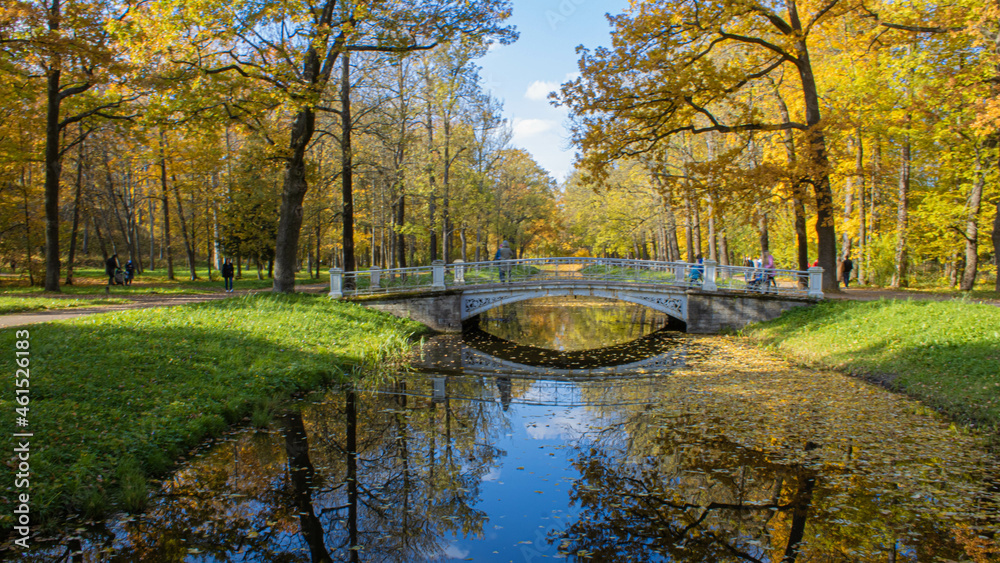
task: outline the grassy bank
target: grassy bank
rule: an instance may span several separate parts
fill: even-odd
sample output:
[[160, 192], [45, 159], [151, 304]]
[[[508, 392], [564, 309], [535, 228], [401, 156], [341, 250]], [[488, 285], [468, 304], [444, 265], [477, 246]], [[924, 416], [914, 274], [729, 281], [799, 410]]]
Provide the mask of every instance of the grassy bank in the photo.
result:
[[[95, 517], [112, 508], [140, 509], [145, 497], [146, 476], [163, 475], [189, 448], [258, 410], [292, 393], [348, 377], [353, 367], [400, 353], [423, 326], [349, 304], [334, 302], [318, 296], [265, 294], [171, 308], [123, 311], [61, 322], [2, 330], [0, 339], [5, 377], [0, 379], [0, 424], [8, 436], [15, 432], [31, 431], [30, 486], [32, 516], [50, 519], [72, 511]], [[15, 330], [30, 330], [30, 425], [26, 428], [15, 427]], [[12, 499], [14, 471], [0, 471], [0, 483]], [[0, 522], [7, 530], [11, 511], [3, 509]]]
[[882, 300], [867, 302], [845, 301], [824, 301], [813, 307], [790, 311], [777, 320], [748, 327], [743, 333], [752, 340], [766, 345], [795, 360], [809, 365], [835, 369], [878, 381], [894, 389], [916, 398], [961, 422], [982, 428], [993, 433], [1000, 433], [1000, 307], [957, 301], [901, 301]]

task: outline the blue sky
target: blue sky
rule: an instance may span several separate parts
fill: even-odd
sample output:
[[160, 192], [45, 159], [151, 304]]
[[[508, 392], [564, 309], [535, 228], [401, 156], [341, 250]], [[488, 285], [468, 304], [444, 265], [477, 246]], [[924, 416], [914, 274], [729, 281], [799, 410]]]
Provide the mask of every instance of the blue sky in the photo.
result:
[[570, 147], [566, 128], [567, 116], [565, 109], [553, 107], [546, 98], [547, 94], [576, 73], [578, 57], [574, 49], [581, 44], [591, 49], [610, 44], [610, 27], [604, 15], [621, 13], [627, 6], [627, 0], [513, 0], [514, 11], [510, 22], [518, 28], [520, 39], [512, 45], [496, 48], [478, 61], [484, 86], [504, 103], [505, 116], [511, 121], [514, 133], [513, 144], [530, 152], [537, 162], [559, 181], [565, 179], [572, 167], [574, 149]]

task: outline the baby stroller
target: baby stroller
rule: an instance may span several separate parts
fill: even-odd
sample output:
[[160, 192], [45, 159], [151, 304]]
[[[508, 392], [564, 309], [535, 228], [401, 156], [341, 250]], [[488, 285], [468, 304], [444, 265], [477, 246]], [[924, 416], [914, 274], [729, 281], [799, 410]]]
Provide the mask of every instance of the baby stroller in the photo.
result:
[[125, 272], [120, 268], [116, 268], [114, 274], [114, 279], [115, 285], [125, 285]]

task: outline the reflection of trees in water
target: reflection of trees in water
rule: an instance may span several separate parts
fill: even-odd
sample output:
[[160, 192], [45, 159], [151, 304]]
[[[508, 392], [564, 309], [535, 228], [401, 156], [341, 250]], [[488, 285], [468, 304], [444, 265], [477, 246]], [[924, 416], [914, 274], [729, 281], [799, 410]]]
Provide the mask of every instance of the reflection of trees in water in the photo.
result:
[[[582, 551], [595, 561], [645, 561], [668, 560], [703, 561], [922, 561], [968, 560], [977, 550], [996, 549], [995, 539], [978, 536], [985, 548], [973, 545], [971, 530], [996, 528], [996, 504], [981, 497], [986, 489], [959, 459], [969, 443], [952, 451], [959, 465], [951, 471], [939, 455], [952, 446], [939, 440], [900, 439], [900, 443], [884, 443], [886, 433], [870, 437], [882, 443], [865, 441], [868, 420], [840, 418], [831, 422], [854, 440], [845, 451], [819, 420], [814, 428], [802, 428], [793, 413], [804, 399], [786, 395], [757, 393], [754, 402], [734, 401], [716, 381], [709, 395], [702, 389], [688, 389], [690, 382], [672, 382], [661, 389], [664, 404], [646, 409], [634, 409], [581, 443], [574, 464], [581, 475], [570, 496], [582, 511], [562, 530], [549, 539], [570, 555]], [[905, 417], [919, 430], [916, 435], [935, 433], [935, 421]], [[984, 516], [950, 520], [948, 513], [979, 510]], [[768, 413], [769, 420], [751, 422], [750, 411]]]
[[795, 561], [806, 524], [817, 477], [812, 471], [769, 463], [763, 454], [741, 449], [721, 440], [693, 451], [675, 450], [648, 456], [634, 463], [624, 463], [622, 457], [628, 454], [614, 447], [605, 449], [597, 444], [578, 456], [574, 464], [582, 476], [571, 492], [571, 499], [582, 508], [575, 521], [551, 541], [560, 543], [561, 549], [570, 553], [587, 552], [597, 561], [644, 561], [667, 560], [707, 561]]
[[[479, 500], [482, 479], [505, 453], [494, 446], [498, 433], [509, 430], [501, 406], [491, 401], [417, 400], [404, 396], [348, 391], [328, 394], [325, 402], [286, 415], [282, 420], [282, 434], [247, 433], [213, 448], [209, 453], [176, 473], [148, 513], [83, 546], [97, 559], [119, 561], [180, 561], [193, 554], [220, 561], [237, 560], [270, 562], [329, 561], [418, 561], [441, 555], [449, 538], [465, 535], [482, 536], [487, 515], [475, 507]], [[468, 382], [463, 394], [488, 391], [482, 382]], [[116, 546], [115, 556], [97, 555], [100, 544]], [[398, 381], [396, 391], [425, 384]], [[38, 560], [51, 560], [50, 553]]]
[[484, 330], [500, 337], [526, 345], [573, 350], [591, 349], [625, 341], [642, 336], [665, 326], [668, 320], [666, 315], [639, 305], [596, 298], [557, 297], [536, 299], [499, 306], [482, 315], [480, 325]]
[[[486, 514], [473, 507], [479, 500], [481, 478], [493, 468], [502, 452], [491, 445], [500, 411], [492, 403], [421, 400], [415, 401], [405, 395], [358, 395], [348, 391], [342, 404], [339, 396], [309, 412], [307, 418], [314, 432], [313, 461], [324, 469], [326, 481], [334, 485], [317, 498], [328, 521], [323, 523], [329, 537], [337, 527], [353, 554], [364, 553], [364, 560], [410, 561], [435, 556], [444, 548], [442, 538], [458, 535], [481, 536]], [[397, 382], [397, 390], [405, 392], [412, 383]], [[346, 420], [346, 434], [335, 425]], [[349, 461], [356, 458], [356, 467]]]

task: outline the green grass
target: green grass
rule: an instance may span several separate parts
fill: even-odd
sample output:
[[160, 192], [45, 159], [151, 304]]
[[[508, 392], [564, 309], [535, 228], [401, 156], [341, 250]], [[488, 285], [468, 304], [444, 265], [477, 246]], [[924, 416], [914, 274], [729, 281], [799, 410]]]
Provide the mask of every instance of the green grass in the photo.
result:
[[[179, 307], [124, 311], [3, 331], [0, 335], [4, 376], [0, 381], [0, 427], [9, 436], [15, 432], [31, 431], [31, 500], [33, 516], [51, 521], [69, 512], [97, 518], [112, 508], [138, 510], [144, 503], [145, 477], [163, 475], [189, 449], [257, 411], [254, 422], [265, 425], [264, 412], [285, 396], [351, 377], [405, 351], [410, 337], [423, 329], [421, 325], [347, 303], [335, 302], [318, 296], [260, 294]], [[17, 330], [30, 332], [30, 399], [28, 428], [15, 427], [15, 346]], [[0, 472], [0, 487], [13, 492], [14, 471]], [[10, 514], [1, 514], [0, 525], [7, 530], [11, 526]]]
[[[193, 294], [223, 290], [223, 283], [220, 273], [213, 269], [211, 281], [207, 276], [207, 269], [201, 266], [197, 271], [199, 279], [190, 281], [190, 270], [185, 267], [174, 267], [175, 280], [168, 279], [166, 268], [147, 270], [136, 276], [131, 286], [111, 286], [111, 294]], [[104, 295], [108, 280], [103, 268], [81, 267], [74, 270], [74, 285], [65, 285], [65, 271], [60, 279], [60, 289], [62, 293], [72, 295]], [[27, 279], [5, 278], [0, 281], [0, 294], [24, 294], [45, 293], [42, 286], [27, 286]], [[269, 278], [258, 280], [255, 269], [243, 270], [243, 277], [235, 280], [235, 289], [267, 289], [272, 287], [274, 281]], [[318, 278], [310, 278], [306, 271], [296, 273], [296, 284], [329, 283], [329, 277], [322, 275]]]
[[0, 295], [0, 315], [45, 310], [99, 306], [131, 302], [129, 300], [120, 298], [92, 299], [82, 299], [35, 297], [16, 297]]
[[793, 310], [774, 321], [751, 326], [743, 331], [746, 336], [803, 363], [840, 370], [878, 381], [916, 398], [961, 422], [983, 428], [995, 434], [1000, 432], [1000, 307], [964, 302], [959, 300], [945, 301], [881, 300], [868, 302], [846, 301], [824, 301], [813, 307]]

